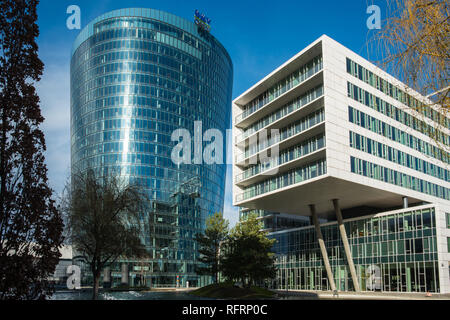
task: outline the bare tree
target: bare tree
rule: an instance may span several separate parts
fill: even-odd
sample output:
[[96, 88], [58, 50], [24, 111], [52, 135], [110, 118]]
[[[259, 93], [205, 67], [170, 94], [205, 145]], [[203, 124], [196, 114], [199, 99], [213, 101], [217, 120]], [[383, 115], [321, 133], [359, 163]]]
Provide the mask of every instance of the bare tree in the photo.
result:
[[387, 0], [387, 17], [380, 31], [375, 33], [369, 43], [369, 55], [381, 66], [408, 86], [402, 89], [407, 93], [413, 89], [422, 95], [428, 98], [430, 102], [410, 105], [424, 118], [428, 118], [435, 121], [435, 125], [427, 127], [429, 136], [437, 142], [441, 150], [446, 152], [450, 151], [448, 143], [448, 136], [443, 135], [442, 130], [448, 128], [449, 96], [450, 88], [449, 84], [450, 58], [450, 28], [449, 13], [450, 5], [447, 0]]
[[98, 298], [99, 283], [102, 270], [115, 262], [120, 258], [138, 258], [145, 255], [145, 249], [141, 241], [141, 230], [140, 226], [141, 216], [145, 213], [146, 198], [140, 188], [129, 184], [120, 177], [112, 176], [97, 178], [91, 169], [86, 173], [73, 175], [71, 184], [66, 189], [66, 194], [63, 201], [72, 243], [78, 255], [83, 256], [90, 266], [94, 281], [93, 300]]

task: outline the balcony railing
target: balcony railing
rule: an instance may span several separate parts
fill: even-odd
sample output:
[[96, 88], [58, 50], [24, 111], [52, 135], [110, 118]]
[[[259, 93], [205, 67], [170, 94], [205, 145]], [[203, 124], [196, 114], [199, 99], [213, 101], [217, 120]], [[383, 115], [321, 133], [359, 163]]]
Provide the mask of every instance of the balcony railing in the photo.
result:
[[325, 147], [325, 134], [321, 134], [317, 136], [291, 148], [282, 152], [277, 158], [271, 160], [266, 164], [259, 164], [248, 169], [240, 174], [236, 175], [235, 180], [237, 184], [252, 177], [269, 171], [274, 168], [298, 159], [303, 158]]
[[273, 123], [302, 108], [306, 105], [322, 96], [324, 92], [322, 84], [301, 96], [290, 102], [281, 108], [269, 115], [260, 120], [256, 123], [250, 127], [243, 133], [236, 137], [236, 143], [242, 141], [263, 128], [268, 126]]
[[306, 165], [302, 167], [293, 169], [283, 174], [266, 180], [256, 184], [248, 188], [242, 193], [237, 195], [235, 199], [237, 203], [280, 189], [312, 179], [327, 174], [327, 168], [326, 159], [322, 159]]
[[321, 56], [314, 59], [294, 73], [278, 83], [270, 89], [251, 102], [246, 106], [244, 111], [235, 118], [236, 124], [242, 121], [266, 105], [293, 88], [303, 83], [307, 80], [312, 77], [323, 69], [323, 60]]
[[323, 108], [299, 120], [285, 128], [281, 130], [279, 134], [278, 134], [273, 137], [269, 137], [260, 143], [256, 143], [252, 145], [244, 152], [240, 154], [236, 155], [235, 159], [236, 163], [240, 162], [256, 154], [261, 151], [266, 149], [276, 144], [286, 140], [293, 136], [305, 131], [322, 122], [325, 120], [324, 110]]

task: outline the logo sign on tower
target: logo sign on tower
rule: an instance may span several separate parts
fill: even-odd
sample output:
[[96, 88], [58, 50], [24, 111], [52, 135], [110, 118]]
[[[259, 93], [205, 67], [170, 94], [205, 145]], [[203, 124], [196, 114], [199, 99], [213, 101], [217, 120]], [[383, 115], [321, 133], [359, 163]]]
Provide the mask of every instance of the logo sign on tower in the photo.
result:
[[209, 32], [210, 32], [211, 28], [211, 20], [202, 13], [197, 10], [195, 10], [195, 24], [199, 26], [202, 30]]

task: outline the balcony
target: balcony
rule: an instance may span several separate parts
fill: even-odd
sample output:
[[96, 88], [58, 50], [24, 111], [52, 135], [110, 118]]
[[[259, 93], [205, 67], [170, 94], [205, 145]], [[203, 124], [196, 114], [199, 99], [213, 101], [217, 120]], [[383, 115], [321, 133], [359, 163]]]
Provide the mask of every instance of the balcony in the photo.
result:
[[241, 193], [236, 195], [235, 200], [235, 205], [240, 206], [240, 205], [245, 206], [242, 202], [282, 189], [317, 178], [326, 174], [327, 172], [326, 157], [317, 161], [307, 164], [302, 167], [295, 168], [281, 175], [270, 178], [256, 184]]
[[303, 80], [291, 87], [287, 87], [285, 91], [281, 91], [280, 95], [269, 98], [262, 103], [243, 112], [235, 117], [235, 126], [241, 128], [245, 128], [256, 121], [273, 112], [276, 107], [282, 105], [289, 103], [293, 99], [314, 88], [323, 83], [323, 70], [321, 66], [320, 70], [312, 72]]
[[274, 147], [275, 145], [280, 144], [280, 150], [288, 148], [294, 145], [298, 142], [312, 137], [324, 131], [324, 110], [322, 109], [313, 114], [299, 120], [288, 127], [280, 130], [280, 134], [269, 138], [262, 142], [251, 146], [253, 150], [250, 149], [235, 156], [235, 165], [240, 166], [246, 166], [250, 164], [256, 164], [258, 155], [262, 152]]
[[235, 183], [238, 187], [245, 188], [249, 186], [262, 181], [273, 176], [282, 174], [292, 169], [323, 158], [326, 156], [326, 148], [322, 147], [307, 154], [297, 156], [291, 160], [274, 165], [268, 168], [264, 168], [262, 172], [250, 173], [244, 172], [236, 176], [236, 180]]
[[262, 124], [254, 128], [250, 128], [235, 138], [235, 145], [238, 147], [245, 147], [252, 136], [259, 133], [264, 130], [269, 130], [273, 128], [281, 128], [287, 125], [291, 122], [295, 121], [319, 109], [324, 106], [323, 97], [323, 87], [320, 87], [313, 90], [315, 93], [310, 98], [305, 101], [299, 101], [299, 103], [294, 106], [293, 104], [289, 104], [263, 119], [259, 121]]

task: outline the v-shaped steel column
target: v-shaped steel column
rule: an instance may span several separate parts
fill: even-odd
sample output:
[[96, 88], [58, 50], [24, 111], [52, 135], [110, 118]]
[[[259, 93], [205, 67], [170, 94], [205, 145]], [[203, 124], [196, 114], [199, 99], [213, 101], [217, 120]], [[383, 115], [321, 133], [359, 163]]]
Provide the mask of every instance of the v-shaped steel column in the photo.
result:
[[328, 256], [320, 226], [317, 215], [315, 205], [309, 205], [310, 209], [312, 218], [315, 228], [319, 245], [324, 263], [326, 270], [331, 289], [332, 291], [336, 291], [336, 288], [334, 280], [333, 274], [330, 263], [329, 262]]
[[344, 222], [343, 224], [343, 219], [339, 204], [339, 200], [334, 198], [333, 203], [334, 207], [336, 216], [341, 237], [343, 243], [347, 261], [349, 267], [353, 282], [354, 286], [356, 292], [360, 292], [360, 288], [358, 279], [353, 261], [351, 252], [346, 232]]

